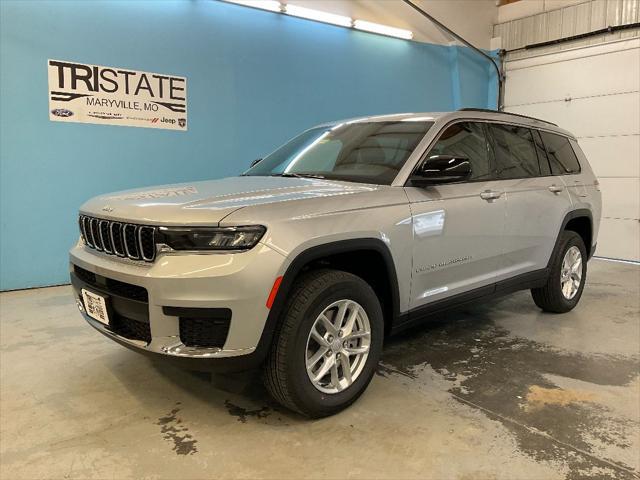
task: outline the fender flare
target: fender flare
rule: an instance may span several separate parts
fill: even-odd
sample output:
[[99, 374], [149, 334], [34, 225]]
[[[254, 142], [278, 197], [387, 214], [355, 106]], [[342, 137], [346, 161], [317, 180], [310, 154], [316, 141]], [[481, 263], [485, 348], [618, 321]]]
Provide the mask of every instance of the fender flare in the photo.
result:
[[309, 248], [298, 254], [288, 266], [281, 282], [276, 296], [267, 318], [261, 337], [254, 353], [261, 360], [265, 358], [271, 346], [273, 337], [296, 278], [303, 268], [311, 262], [332, 255], [366, 250], [373, 251], [380, 254], [384, 261], [391, 288], [391, 306], [393, 314], [391, 321], [391, 326], [396, 322], [400, 314], [399, 287], [394, 261], [388, 246], [381, 240], [377, 238], [358, 238], [331, 242]]
[[[547, 264], [547, 268], [550, 268], [551, 261], [553, 258], [553, 253], [556, 252], [560, 242], [560, 238], [562, 233], [565, 229], [568, 223], [573, 219], [577, 218], [584, 217], [588, 218], [590, 222], [592, 235], [593, 235], [593, 216], [591, 211], [587, 209], [577, 209], [568, 212], [565, 216], [559, 229], [552, 253], [549, 259]], [[594, 250], [593, 245], [584, 245], [588, 250], [590, 258]]]

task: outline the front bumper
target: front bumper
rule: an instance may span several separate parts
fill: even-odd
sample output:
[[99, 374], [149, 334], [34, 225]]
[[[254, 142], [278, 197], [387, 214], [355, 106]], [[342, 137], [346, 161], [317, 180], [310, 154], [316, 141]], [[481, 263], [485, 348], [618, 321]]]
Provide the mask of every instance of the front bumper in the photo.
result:
[[[79, 242], [70, 252], [70, 273], [79, 308], [90, 325], [118, 343], [143, 353], [159, 356], [197, 360], [217, 360], [247, 357], [254, 353], [260, 341], [269, 312], [266, 303], [274, 281], [284, 270], [285, 257], [261, 243], [247, 252], [238, 253], [186, 254], [162, 254], [151, 264], [126, 260], [103, 254], [88, 248]], [[148, 322], [150, 337], [144, 340], [121, 334], [118, 330], [94, 320], [85, 313], [80, 292], [82, 288], [109, 295], [114, 294], [105, 287], [87, 282], [75, 274], [75, 265], [102, 278], [109, 279], [144, 288], [148, 294], [147, 303], [113, 296], [119, 311], [125, 310], [127, 316]], [[187, 346], [181, 338], [180, 314], [188, 309], [203, 311], [230, 311], [231, 317], [223, 346], [217, 347]]]

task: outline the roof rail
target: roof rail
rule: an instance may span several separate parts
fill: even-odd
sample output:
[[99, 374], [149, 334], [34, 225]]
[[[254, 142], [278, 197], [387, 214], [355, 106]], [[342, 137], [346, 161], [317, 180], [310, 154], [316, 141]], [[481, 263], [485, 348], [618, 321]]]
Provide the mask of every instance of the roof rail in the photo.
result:
[[554, 123], [548, 121], [533, 117], [525, 115], [489, 109], [473, 108], [462, 108], [457, 111], [474, 111], [479, 112], [494, 113], [510, 115], [528, 119], [537, 121], [552, 125], [557, 127], [558, 125]]

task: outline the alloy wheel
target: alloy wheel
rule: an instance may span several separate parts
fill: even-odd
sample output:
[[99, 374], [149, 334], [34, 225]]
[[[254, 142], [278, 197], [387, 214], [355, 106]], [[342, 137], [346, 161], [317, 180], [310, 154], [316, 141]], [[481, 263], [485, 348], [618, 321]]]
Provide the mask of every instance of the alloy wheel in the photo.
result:
[[561, 284], [561, 290], [564, 297], [568, 300], [574, 299], [580, 288], [582, 279], [582, 256], [580, 250], [577, 246], [572, 246], [566, 252], [562, 263], [560, 280]]
[[371, 329], [369, 319], [363, 307], [353, 300], [343, 299], [332, 303], [321, 312], [312, 325], [306, 344], [306, 369], [308, 376], [315, 388], [324, 393], [333, 394], [343, 391], [355, 382], [362, 372], [368, 358], [371, 341]]

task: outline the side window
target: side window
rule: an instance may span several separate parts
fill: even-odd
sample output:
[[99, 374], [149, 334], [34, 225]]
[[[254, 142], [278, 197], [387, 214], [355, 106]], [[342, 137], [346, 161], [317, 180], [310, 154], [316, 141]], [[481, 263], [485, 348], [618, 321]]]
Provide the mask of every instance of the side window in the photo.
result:
[[540, 132], [547, 151], [552, 173], [555, 175], [560, 175], [571, 174], [580, 172], [580, 166], [576, 155], [567, 138], [562, 136], [546, 132]]
[[543, 142], [539, 131], [535, 130], [532, 130], [533, 135], [540, 168], [542, 176], [547, 176], [551, 175], [551, 171], [544, 143]]
[[468, 158], [470, 162], [472, 170], [471, 180], [491, 179], [491, 171], [489, 158], [487, 141], [482, 124], [470, 122], [462, 122], [447, 127], [429, 153], [429, 156], [436, 155], [460, 155]]
[[494, 142], [497, 176], [500, 179], [523, 178], [540, 176], [540, 168], [532, 134], [529, 128], [511, 125], [493, 124], [489, 126]]

